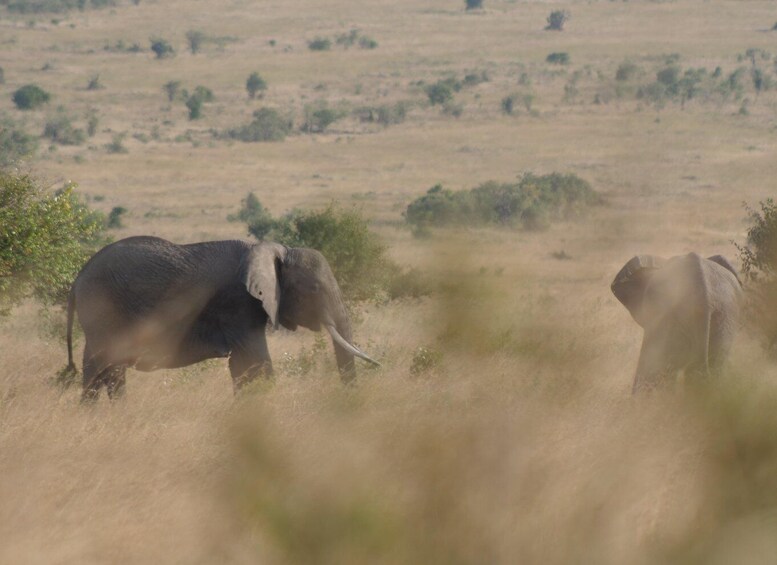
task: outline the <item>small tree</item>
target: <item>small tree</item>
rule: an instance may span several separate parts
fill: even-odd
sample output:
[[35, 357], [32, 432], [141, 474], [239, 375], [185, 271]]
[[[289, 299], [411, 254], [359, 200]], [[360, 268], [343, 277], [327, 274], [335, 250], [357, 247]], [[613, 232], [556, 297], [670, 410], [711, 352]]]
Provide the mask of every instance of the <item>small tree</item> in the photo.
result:
[[75, 194], [76, 185], [70, 182], [63, 189], [52, 194], [45, 190], [33, 179], [26, 175], [15, 175], [0, 171], [0, 314], [7, 314], [12, 306], [29, 296], [34, 296], [47, 304], [63, 303], [77, 272], [99, 244], [103, 243], [103, 217], [83, 204]]
[[162, 87], [166, 94], [169, 102], [173, 102], [180, 90], [181, 85], [181, 81], [170, 81], [166, 83]]
[[50, 94], [35, 84], [28, 84], [15, 91], [12, 98], [15, 105], [21, 110], [33, 110], [47, 103], [50, 99]]
[[100, 75], [96, 74], [89, 79], [87, 86], [87, 90], [91, 90], [90, 91], [103, 89], [104, 87], [100, 81]]
[[203, 32], [198, 30], [189, 30], [186, 34], [186, 38], [188, 46], [190, 51], [192, 55], [199, 53], [207, 39], [207, 35]]
[[425, 90], [431, 105], [444, 104], [453, 99], [453, 88], [447, 81], [440, 81], [427, 86]]
[[570, 58], [568, 52], [554, 52], [549, 54], [546, 58], [546, 62], [553, 64], [565, 65], [570, 63]]
[[117, 229], [123, 227], [121, 218], [127, 211], [127, 209], [121, 206], [116, 207], [112, 208], [107, 218], [106, 227], [110, 229]]
[[250, 192], [241, 202], [241, 208], [237, 214], [232, 214], [227, 217], [228, 221], [233, 222], [240, 221], [246, 223], [249, 234], [254, 236], [259, 240], [263, 240], [275, 228], [276, 223], [266, 208], [265, 208], [254, 193]]
[[1, 66], [0, 69], [0, 85], [5, 83], [4, 69]]
[[86, 134], [83, 129], [74, 127], [71, 119], [64, 110], [60, 109], [56, 114], [48, 118], [45, 124], [43, 136], [49, 138], [53, 143], [57, 143], [63, 145], [81, 145], [86, 140]]
[[483, 6], [483, 0], [465, 0], [466, 11], [467, 10], [481, 9]]
[[33, 155], [37, 147], [37, 140], [34, 136], [27, 134], [21, 126], [8, 118], [0, 118], [0, 167], [6, 167], [26, 157]]
[[253, 72], [248, 78], [246, 82], [246, 89], [251, 99], [255, 99], [257, 94], [264, 92], [267, 88], [267, 84], [265, 80], [260, 76], [258, 72]]
[[766, 347], [773, 352], [777, 346], [777, 205], [772, 198], [759, 203], [760, 211], [746, 207], [750, 217], [751, 225], [747, 232], [747, 242], [745, 246], [736, 244], [742, 264], [742, 272], [752, 288], [750, 303], [751, 317], [758, 332], [763, 336]]
[[151, 49], [154, 53], [157, 59], [161, 59], [173, 57], [175, 55], [175, 51], [169, 42], [163, 39], [159, 38], [151, 38]]
[[189, 120], [194, 120], [202, 118], [202, 113], [203, 99], [195, 94], [191, 94], [186, 100], [185, 104], [189, 112]]
[[325, 105], [322, 106], [305, 108], [305, 121], [302, 126], [301, 130], [310, 133], [322, 133], [334, 122], [343, 117], [342, 113]]
[[562, 10], [554, 10], [547, 18], [547, 25], [544, 30], [563, 31], [565, 23], [569, 20], [570, 16], [569, 12]]

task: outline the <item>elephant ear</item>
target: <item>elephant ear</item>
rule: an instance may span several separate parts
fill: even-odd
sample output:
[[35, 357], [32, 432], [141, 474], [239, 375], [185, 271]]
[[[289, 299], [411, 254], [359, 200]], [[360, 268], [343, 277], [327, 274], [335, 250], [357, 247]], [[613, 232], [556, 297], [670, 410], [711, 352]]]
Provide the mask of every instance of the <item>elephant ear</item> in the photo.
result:
[[611, 290], [616, 297], [629, 311], [633, 318], [640, 326], [645, 327], [646, 321], [642, 312], [642, 305], [645, 288], [648, 282], [655, 272], [663, 266], [665, 260], [659, 257], [648, 255], [638, 255], [629, 260], [617, 274], [611, 285]]
[[249, 252], [244, 275], [244, 284], [251, 295], [262, 302], [263, 308], [267, 314], [273, 327], [278, 328], [278, 312], [281, 295], [279, 275], [281, 266], [285, 258], [286, 248], [276, 243], [262, 242], [253, 246]]
[[724, 256], [720, 255], [715, 255], [707, 258], [707, 260], [714, 262], [720, 265], [732, 273], [736, 279], [740, 286], [742, 286], [742, 284], [735, 269], [731, 264]]

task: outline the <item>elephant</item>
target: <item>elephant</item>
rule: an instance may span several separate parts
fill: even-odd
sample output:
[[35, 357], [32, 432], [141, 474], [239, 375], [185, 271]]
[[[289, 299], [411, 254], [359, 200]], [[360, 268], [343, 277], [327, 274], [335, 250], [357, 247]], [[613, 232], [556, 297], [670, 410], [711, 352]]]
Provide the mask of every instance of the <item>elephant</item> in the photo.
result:
[[638, 255], [629, 260], [616, 276], [611, 285], [612, 292], [644, 330], [644, 334], [632, 390], [632, 394], [653, 388], [666, 376], [675, 376], [683, 370], [687, 377], [696, 378], [718, 373], [729, 353], [737, 329], [743, 288], [734, 268], [724, 257], [717, 255], [705, 259], [694, 253], [666, 259], [650, 255]]
[[355, 378], [354, 356], [379, 364], [352, 344], [351, 327], [339, 286], [326, 259], [315, 249], [289, 247], [273, 242], [251, 242], [239, 240], [212, 241], [180, 245], [153, 236], [138, 236], [120, 240], [101, 248], [81, 269], [70, 290], [67, 308], [67, 334], [68, 370], [74, 373], [72, 334], [75, 313], [85, 334], [82, 402], [95, 400], [104, 384], [111, 400], [124, 394], [126, 369], [130, 367], [143, 371], [187, 366], [211, 358], [227, 358], [235, 393], [248, 382], [261, 375], [269, 377], [273, 370], [265, 333], [268, 324], [293, 330], [300, 326], [316, 331], [323, 327], [331, 336], [342, 382], [349, 383]]

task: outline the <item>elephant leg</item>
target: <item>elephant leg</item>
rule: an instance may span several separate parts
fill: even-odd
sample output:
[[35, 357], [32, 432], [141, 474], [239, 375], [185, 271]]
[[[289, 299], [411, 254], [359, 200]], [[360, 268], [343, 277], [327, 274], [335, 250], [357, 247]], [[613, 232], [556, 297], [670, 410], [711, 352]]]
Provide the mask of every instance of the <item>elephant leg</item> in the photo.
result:
[[242, 387], [259, 377], [270, 378], [274, 372], [264, 332], [260, 334], [253, 337], [249, 344], [242, 345], [234, 349], [229, 359], [229, 366], [235, 393], [239, 391]]
[[99, 396], [100, 388], [103, 383], [100, 377], [105, 365], [98, 356], [92, 353], [88, 345], [84, 348], [83, 363], [83, 387], [81, 401], [83, 403], [91, 403], [97, 400]]
[[672, 365], [668, 348], [668, 336], [659, 331], [645, 334], [642, 344], [637, 368], [632, 389], [632, 394], [654, 389], [671, 370]]
[[105, 384], [108, 395], [111, 400], [115, 400], [124, 397], [126, 381], [126, 366], [121, 365], [117, 366], [112, 366], [104, 370], [100, 376], [100, 380]]

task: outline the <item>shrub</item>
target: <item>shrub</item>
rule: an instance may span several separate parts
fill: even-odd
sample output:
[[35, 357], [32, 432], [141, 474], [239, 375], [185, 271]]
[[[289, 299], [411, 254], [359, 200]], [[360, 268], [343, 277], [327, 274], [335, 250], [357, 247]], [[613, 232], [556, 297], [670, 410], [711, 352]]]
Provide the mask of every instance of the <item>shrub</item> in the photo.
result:
[[190, 51], [192, 55], [199, 53], [207, 39], [206, 33], [198, 30], [190, 30], [186, 32], [186, 38], [188, 46]]
[[772, 198], [759, 203], [760, 210], [747, 208], [751, 224], [747, 232], [747, 242], [745, 246], [734, 243], [738, 250], [744, 276], [752, 288], [750, 308], [752, 320], [757, 330], [762, 336], [768, 349], [774, 351], [777, 344], [777, 205]]
[[169, 42], [163, 39], [159, 38], [151, 38], [151, 51], [153, 51], [157, 59], [161, 59], [173, 57], [175, 55], [175, 51]]
[[554, 10], [547, 18], [547, 25], [544, 30], [563, 31], [564, 24], [569, 20], [570, 16], [569, 12], [562, 10]]
[[170, 81], [166, 83], [162, 87], [166, 94], [169, 102], [173, 102], [180, 91], [181, 83], [180, 81]]
[[237, 214], [232, 214], [227, 217], [228, 221], [233, 222], [240, 221], [246, 223], [249, 234], [254, 236], [259, 240], [264, 240], [269, 233], [274, 229], [276, 223], [266, 208], [265, 209], [255, 194], [251, 191], [241, 202], [241, 208]]
[[412, 376], [419, 376], [434, 370], [438, 368], [442, 360], [442, 353], [436, 349], [422, 346], [417, 348], [414, 353], [409, 371]]
[[386, 254], [386, 248], [369, 228], [368, 222], [357, 209], [341, 209], [333, 203], [322, 210], [310, 211], [295, 210], [275, 220], [252, 193], [243, 200], [240, 212], [227, 218], [231, 221], [246, 221], [250, 233], [259, 239], [270, 239], [291, 247], [309, 247], [318, 250], [327, 258], [344, 296], [349, 300], [363, 300], [384, 297], [395, 298], [428, 294], [429, 289], [416, 270], [405, 271], [390, 261]]
[[320, 105], [305, 108], [305, 121], [301, 127], [302, 131], [310, 133], [323, 133], [330, 125], [344, 116], [344, 112], [331, 108], [326, 105]]
[[321, 51], [330, 50], [332, 43], [330, 39], [326, 38], [322, 38], [318, 37], [308, 42], [308, 49], [315, 51]]
[[233, 129], [228, 131], [226, 135], [231, 138], [246, 142], [283, 141], [290, 132], [292, 128], [292, 121], [284, 118], [275, 110], [270, 108], [261, 108], [253, 113], [253, 121], [248, 125]]
[[189, 111], [189, 119], [192, 120], [200, 119], [202, 116], [202, 108], [204, 103], [212, 102], [215, 98], [211, 90], [203, 86], [197, 86], [192, 94], [187, 97], [185, 103], [186, 106]]
[[96, 134], [99, 123], [99, 118], [95, 113], [91, 113], [88, 118], [87, 123], [87, 136], [92, 137]]
[[632, 79], [636, 77], [639, 73], [639, 67], [634, 63], [629, 61], [625, 61], [619, 65], [616, 71], [615, 77], [617, 81], [627, 81]]
[[505, 183], [487, 182], [473, 189], [455, 192], [444, 188], [439, 184], [429, 189], [425, 195], [413, 201], [407, 208], [405, 214], [406, 221], [414, 226], [489, 225], [521, 226], [526, 229], [537, 229], [545, 227], [551, 220], [566, 218], [579, 213], [585, 206], [601, 203], [601, 198], [587, 182], [574, 175], [564, 175], [556, 173], [539, 176], [527, 172], [517, 183]]
[[357, 29], [353, 29], [346, 33], [342, 33], [337, 36], [335, 40], [335, 43], [340, 46], [347, 48], [355, 44], [359, 36], [359, 32]]
[[28, 84], [15, 91], [13, 95], [13, 101], [19, 110], [30, 110], [38, 108], [50, 100], [50, 94], [35, 84]]
[[5, 80], [4, 71], [3, 67], [0, 67], [0, 85], [5, 84]]
[[121, 218], [127, 211], [127, 209], [121, 206], [117, 206], [112, 208], [107, 218], [106, 227], [110, 229], [115, 229], [123, 227], [122, 223]]
[[356, 112], [362, 122], [376, 122], [385, 126], [400, 123], [404, 121], [406, 117], [408, 107], [407, 103], [401, 101], [391, 105], [387, 104], [374, 107], [365, 107], [361, 108]]
[[463, 80], [463, 85], [468, 87], [475, 86], [482, 83], [490, 81], [487, 71], [483, 71], [479, 73], [470, 73], [466, 74]]
[[251, 99], [254, 99], [258, 93], [265, 91], [267, 88], [267, 83], [257, 72], [253, 72], [248, 78], [246, 82], [246, 89]]
[[116, 0], [4, 0], [0, 5], [5, 4], [9, 11], [13, 12], [30, 14], [35, 13], [46, 13], [44, 12], [59, 13], [75, 9], [83, 10], [87, 8], [100, 8], [116, 5]]
[[103, 243], [103, 218], [80, 201], [75, 193], [76, 185], [70, 182], [61, 190], [53, 194], [46, 191], [33, 179], [26, 175], [15, 175], [0, 171], [0, 314], [7, 314], [11, 307], [31, 295], [48, 304], [64, 302], [75, 275], [97, 246]]
[[31, 135], [27, 134], [21, 126], [10, 119], [4, 117], [0, 119], [0, 167], [6, 167], [26, 157], [33, 155], [37, 148], [37, 139]]
[[370, 37], [364, 36], [360, 36], [358, 44], [361, 49], [374, 49], [378, 47], [378, 42]]
[[448, 80], [440, 80], [433, 84], [426, 86], [425, 91], [429, 100], [432, 105], [443, 104], [453, 99], [454, 88]]
[[465, 4], [466, 10], [482, 9], [483, 5], [483, 0], [465, 0]]
[[126, 137], [126, 132], [122, 132], [114, 135], [112, 139], [111, 143], [105, 145], [107, 152], [113, 154], [121, 154], [128, 153], [128, 149], [123, 144], [123, 142]]
[[553, 64], [565, 65], [570, 63], [570, 58], [568, 52], [554, 52], [549, 54], [546, 58], [546, 62]]
[[71, 119], [61, 108], [57, 113], [46, 121], [44, 129], [43, 136], [49, 138], [52, 142], [64, 145], [79, 145], [85, 142], [86, 136], [84, 130], [73, 126]]
[[100, 81], [100, 75], [98, 74], [90, 78], [87, 86], [87, 90], [91, 90], [90, 91], [103, 89], [104, 87]]
[[516, 98], [516, 95], [509, 95], [511, 96], [504, 97], [501, 102], [501, 107], [503, 112], [508, 115], [512, 114], [514, 110], [514, 106]]

